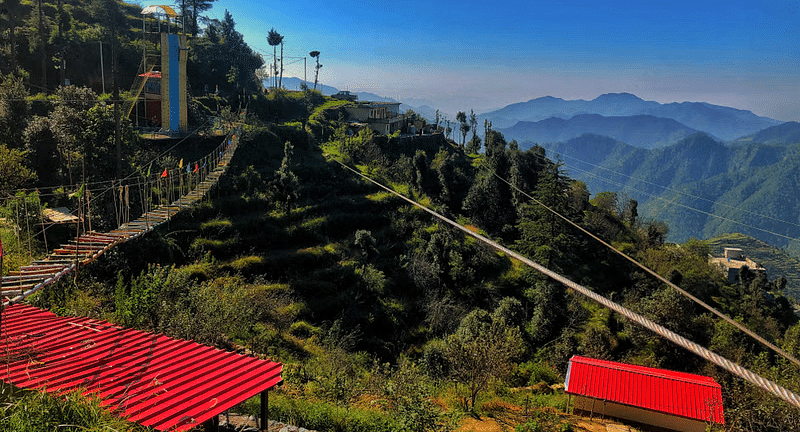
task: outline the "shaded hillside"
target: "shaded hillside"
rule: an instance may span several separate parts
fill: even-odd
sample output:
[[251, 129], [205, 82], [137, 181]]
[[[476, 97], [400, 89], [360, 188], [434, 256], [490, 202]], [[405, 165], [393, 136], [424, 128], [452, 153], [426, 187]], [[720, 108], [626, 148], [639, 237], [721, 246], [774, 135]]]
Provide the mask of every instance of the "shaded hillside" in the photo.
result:
[[741, 232], [773, 245], [794, 249], [798, 247], [789, 238], [800, 238], [800, 210], [795, 192], [800, 186], [800, 146], [772, 146], [760, 144], [745, 144], [733, 147], [726, 146], [705, 135], [699, 134], [687, 138], [672, 146], [654, 150], [639, 149], [604, 137], [586, 135], [563, 143], [542, 145], [551, 157], [557, 157], [565, 162], [567, 171], [572, 177], [584, 181], [593, 195], [603, 191], [617, 191], [637, 200], [639, 204], [639, 214], [645, 218], [665, 221], [670, 228], [669, 241], [682, 242], [692, 237], [707, 238], [729, 232]]
[[764, 129], [754, 134], [733, 141], [732, 144], [760, 143], [765, 144], [791, 144], [800, 143], [800, 123], [796, 122], [787, 122], [782, 124]]
[[644, 115], [607, 117], [597, 114], [581, 114], [566, 120], [554, 117], [536, 122], [530, 122], [522, 121], [511, 127], [500, 131], [508, 138], [520, 141], [539, 142], [553, 142], [566, 141], [580, 136], [587, 133], [606, 136], [629, 144], [636, 147], [647, 148], [656, 148], [675, 143], [688, 136], [699, 132], [671, 119]]
[[724, 248], [730, 247], [735, 248], [741, 248], [747, 256], [763, 266], [767, 269], [768, 278], [772, 280], [783, 276], [787, 281], [785, 293], [796, 300], [800, 299], [800, 260], [795, 256], [752, 237], [737, 233], [733, 233], [715, 237], [706, 241], [714, 256], [723, 256]]
[[781, 123], [773, 119], [757, 116], [749, 111], [704, 103], [689, 102], [662, 104], [652, 101], [647, 101], [628, 93], [603, 94], [592, 101], [580, 100], [566, 100], [548, 96], [510, 105], [499, 110], [483, 114], [481, 117], [490, 120], [496, 128], [508, 128], [521, 121], [539, 121], [553, 117], [560, 118], [569, 118], [581, 114], [599, 114], [605, 116], [625, 116], [646, 115], [672, 119], [695, 130], [702, 131], [724, 140], [735, 139]]

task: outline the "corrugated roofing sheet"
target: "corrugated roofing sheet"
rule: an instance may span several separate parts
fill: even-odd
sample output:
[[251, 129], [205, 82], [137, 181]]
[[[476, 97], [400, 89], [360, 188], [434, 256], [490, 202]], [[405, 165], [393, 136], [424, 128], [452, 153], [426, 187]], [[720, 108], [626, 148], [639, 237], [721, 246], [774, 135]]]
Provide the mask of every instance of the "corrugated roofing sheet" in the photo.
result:
[[577, 356], [570, 359], [565, 386], [567, 393], [595, 398], [702, 421], [724, 424], [721, 386], [711, 377], [620, 363]]
[[281, 382], [282, 364], [224, 351], [185, 340], [172, 339], [161, 335], [123, 328], [107, 322], [80, 317], [60, 317], [50, 312], [25, 305], [13, 305], [5, 309], [0, 340], [0, 379], [17, 387], [42, 389], [52, 393], [80, 390], [101, 400], [101, 404], [124, 418], [160, 430], [181, 431], [190, 429], [237, 404]]

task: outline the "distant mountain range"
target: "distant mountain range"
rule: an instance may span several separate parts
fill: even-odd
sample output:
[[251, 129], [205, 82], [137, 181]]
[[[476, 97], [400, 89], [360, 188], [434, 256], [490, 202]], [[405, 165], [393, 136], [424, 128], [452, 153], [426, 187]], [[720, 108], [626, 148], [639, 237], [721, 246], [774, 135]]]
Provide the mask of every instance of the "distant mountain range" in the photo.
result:
[[[567, 176], [585, 182], [592, 196], [603, 191], [615, 191], [622, 197], [633, 198], [639, 202], [639, 213], [644, 219], [665, 221], [670, 228], [669, 241], [682, 242], [692, 237], [702, 239], [733, 232], [743, 233], [775, 246], [788, 248], [795, 253], [800, 252], [800, 242], [792, 240], [800, 237], [800, 158], [800, 144], [782, 141], [773, 133], [775, 145], [754, 142], [726, 145], [698, 132], [668, 147], [653, 149], [638, 148], [607, 137], [589, 134], [560, 143], [543, 144], [549, 158], [564, 160]], [[793, 137], [798, 125], [785, 131], [785, 137]]]
[[[566, 100], [548, 96], [509, 105], [499, 110], [482, 114], [481, 117], [491, 120], [495, 129], [503, 129], [510, 128], [520, 122], [536, 122], [553, 118], [569, 119], [581, 114], [597, 114], [607, 117], [648, 116], [674, 120], [689, 129], [703, 132], [726, 141], [753, 134], [763, 129], [781, 124], [778, 120], [758, 116], [749, 111], [742, 110], [700, 102], [687, 102], [663, 104], [652, 101], [646, 101], [630, 93], [612, 93], [602, 95], [591, 101], [581, 100]], [[521, 141], [545, 141], [535, 136], [515, 136], [511, 134], [506, 138]], [[568, 138], [577, 137], [582, 133], [578, 133]]]
[[756, 133], [733, 141], [731, 144], [735, 145], [748, 143], [777, 144], [785, 144], [800, 143], [800, 123], [794, 121], [767, 128]]
[[672, 119], [643, 115], [605, 117], [598, 114], [580, 114], [567, 119], [553, 117], [535, 122], [521, 121], [509, 128], [499, 129], [507, 139], [515, 139], [533, 142], [546, 143], [565, 141], [588, 133], [606, 136], [637, 147], [646, 148], [653, 148], [662, 147], [679, 141], [700, 131], [688, 127]]

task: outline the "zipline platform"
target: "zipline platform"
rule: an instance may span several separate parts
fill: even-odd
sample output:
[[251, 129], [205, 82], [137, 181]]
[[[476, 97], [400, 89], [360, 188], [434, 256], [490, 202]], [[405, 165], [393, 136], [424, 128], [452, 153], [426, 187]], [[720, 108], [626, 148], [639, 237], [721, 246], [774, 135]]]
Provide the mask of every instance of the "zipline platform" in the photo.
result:
[[0, 285], [0, 295], [3, 299], [3, 304], [17, 303], [42, 288], [57, 281], [80, 266], [91, 263], [108, 250], [121, 243], [135, 239], [151, 231], [185, 209], [201, 201], [226, 171], [238, 145], [239, 135], [234, 133], [231, 138], [226, 137], [224, 142], [214, 154], [220, 153], [215, 166], [209, 167], [210, 171], [191, 191], [169, 204], [158, 206], [134, 220], [106, 233], [90, 231], [54, 249], [48, 257], [42, 260], [37, 260], [2, 278]]

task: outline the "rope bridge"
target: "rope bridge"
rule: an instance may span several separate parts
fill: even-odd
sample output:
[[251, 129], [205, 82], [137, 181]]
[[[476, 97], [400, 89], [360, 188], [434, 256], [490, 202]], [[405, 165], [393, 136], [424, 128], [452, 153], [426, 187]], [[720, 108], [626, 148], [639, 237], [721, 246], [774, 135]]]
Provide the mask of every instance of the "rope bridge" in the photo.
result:
[[[225, 137], [224, 141], [210, 154], [201, 160], [187, 164], [185, 171], [182, 162], [178, 169], [146, 176], [141, 184], [165, 186], [166, 202], [151, 209], [147, 208], [147, 199], [143, 199], [143, 214], [135, 220], [127, 221], [124, 216], [118, 215], [119, 228], [103, 233], [89, 230], [55, 249], [45, 259], [35, 260], [30, 264], [1, 278], [0, 291], [4, 305], [20, 302], [40, 289], [57, 281], [80, 266], [90, 263], [111, 248], [121, 243], [140, 237], [166, 222], [179, 212], [202, 200], [226, 171], [238, 145], [240, 131]], [[119, 199], [115, 196], [115, 205], [122, 209], [130, 205], [130, 186], [119, 186]], [[172, 202], [171, 196], [174, 190], [176, 176], [179, 180], [178, 192], [174, 195], [184, 194]], [[184, 186], [184, 176], [188, 180]], [[184, 189], [189, 192], [183, 194]]]

